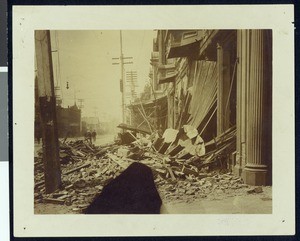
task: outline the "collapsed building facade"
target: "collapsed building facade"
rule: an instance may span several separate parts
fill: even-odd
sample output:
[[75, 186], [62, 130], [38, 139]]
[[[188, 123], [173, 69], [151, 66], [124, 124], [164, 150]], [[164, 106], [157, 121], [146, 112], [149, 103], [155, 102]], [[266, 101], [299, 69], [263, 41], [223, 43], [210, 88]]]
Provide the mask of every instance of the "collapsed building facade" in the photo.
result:
[[168, 128], [178, 129], [185, 125], [190, 125], [197, 129], [205, 143], [213, 141], [230, 130], [235, 130], [235, 148], [226, 154], [227, 167], [236, 175], [242, 177], [245, 182], [250, 185], [271, 185], [272, 181], [272, 30], [157, 30], [157, 36], [153, 42], [153, 50], [150, 62], [152, 67], [150, 72], [152, 97], [148, 103], [139, 103], [135, 106], [142, 107], [138, 110], [134, 110], [134, 105], [130, 106], [137, 119], [134, 123], [143, 127], [151, 132], [153, 129], [162, 131]]

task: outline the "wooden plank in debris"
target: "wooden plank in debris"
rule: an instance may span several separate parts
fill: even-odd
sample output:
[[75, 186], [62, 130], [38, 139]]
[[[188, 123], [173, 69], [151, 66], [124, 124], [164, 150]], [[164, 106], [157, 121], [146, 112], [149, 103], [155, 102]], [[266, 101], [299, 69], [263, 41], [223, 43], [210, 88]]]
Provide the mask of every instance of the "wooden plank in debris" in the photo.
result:
[[188, 152], [182, 152], [181, 154], [177, 156], [178, 158], [183, 159], [188, 159], [192, 157], [193, 155]]
[[202, 163], [205, 164], [206, 164], [212, 161], [212, 159], [213, 159], [218, 156], [222, 154], [224, 150], [225, 151], [228, 148], [232, 147], [230, 146], [235, 146], [235, 145], [234, 141], [233, 143], [229, 143], [216, 150], [210, 158], [208, 158]]
[[140, 102], [140, 107], [141, 105], [142, 111], [139, 107], [138, 109], [141, 115], [147, 123], [149, 128], [152, 133], [153, 131], [152, 127], [149, 121], [148, 120], [148, 116], [147, 118], [146, 113], [143, 107], [142, 102]]
[[52, 198], [44, 198], [43, 201], [45, 203], [59, 204], [62, 205], [65, 203], [65, 200]]
[[84, 157], [85, 157], [85, 154], [78, 150], [76, 150], [76, 152], [79, 156]]
[[156, 158], [162, 161], [166, 156], [167, 158], [167, 156], [157, 152], [151, 151], [153, 150], [149, 150], [143, 154], [147, 157], [154, 158]]
[[69, 195], [67, 194], [65, 194], [59, 197], [57, 197], [57, 199], [62, 200], [64, 200], [65, 201], [67, 197], [68, 199]]
[[137, 142], [137, 138], [130, 132], [127, 132], [134, 138]]
[[99, 157], [100, 156], [104, 155], [110, 148], [111, 147], [107, 147], [102, 149], [96, 153], [95, 152], [95, 156]]
[[179, 118], [178, 118], [175, 127], [176, 125], [176, 129], [177, 128], [181, 127], [182, 123], [186, 123], [184, 121], [188, 114], [188, 107], [190, 103], [192, 95], [188, 92], [185, 96], [184, 103], [183, 109], [182, 107], [181, 110]]
[[165, 174], [166, 172], [166, 170], [158, 168], [155, 168], [154, 170], [162, 174]]
[[234, 126], [230, 128], [226, 130], [226, 131], [219, 135], [215, 138], [211, 140], [210, 141], [205, 143], [205, 146], [208, 146], [214, 144], [222, 139], [226, 136], [228, 135], [229, 136], [235, 136], [234, 134], [236, 130], [236, 126]]
[[127, 167], [128, 166], [124, 165], [124, 163], [121, 163], [118, 157], [110, 153], [108, 153], [107, 156], [114, 162], [123, 168], [126, 169]]
[[176, 155], [181, 151], [182, 151], [184, 147], [179, 144], [177, 145], [170, 150], [168, 154], [172, 157]]
[[170, 147], [171, 143], [166, 143], [164, 142], [158, 151], [159, 153], [164, 154], [169, 147]]
[[[63, 173], [61, 174], [63, 175], [67, 175], [77, 171], [83, 168], [89, 167], [91, 164], [89, 163], [85, 164], [84, 164], [80, 166], [74, 168], [70, 170]], [[44, 184], [45, 182], [45, 180], [42, 180], [40, 181], [35, 184], [35, 188], [40, 186]]]
[[[63, 193], [53, 193], [52, 196], [53, 198], [57, 198], [67, 195]], [[60, 198], [60, 199], [61, 199], [62, 198]]]
[[198, 172], [195, 171], [191, 169], [184, 166], [182, 166], [181, 172], [185, 174], [186, 175], [191, 175], [192, 174], [196, 176], [198, 175]]
[[74, 168], [68, 171], [63, 173], [63, 175], [67, 175], [71, 173], [75, 172], [83, 168], [89, 167], [91, 164], [89, 163], [85, 163], [87, 164], [84, 164], [80, 166]]
[[176, 179], [176, 178], [171, 168], [170, 167], [166, 167], [166, 168], [168, 171], [171, 177], [172, 181], [175, 181]]
[[91, 147], [86, 143], [85, 142], [85, 146], [91, 151], [94, 152], [94, 149]]
[[159, 150], [163, 143], [163, 140], [165, 139], [158, 137], [153, 143], [153, 145], [152, 145], [155, 149], [157, 152]]
[[123, 129], [129, 130], [137, 132], [144, 134], [150, 134], [152, 133], [148, 130], [143, 129], [134, 127], [135, 126], [131, 126], [123, 123], [121, 124], [120, 124], [116, 127]]
[[35, 184], [35, 188], [40, 186], [44, 184], [45, 182], [46, 181], [42, 180], [40, 181]]

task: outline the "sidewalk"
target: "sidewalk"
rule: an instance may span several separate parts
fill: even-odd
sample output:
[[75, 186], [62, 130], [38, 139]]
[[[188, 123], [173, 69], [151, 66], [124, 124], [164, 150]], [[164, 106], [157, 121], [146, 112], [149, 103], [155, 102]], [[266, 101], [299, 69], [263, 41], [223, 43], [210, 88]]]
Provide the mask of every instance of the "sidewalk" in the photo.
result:
[[223, 214], [272, 214], [272, 198], [268, 195], [248, 194], [250, 195], [244, 195], [232, 197], [228, 197], [221, 199], [210, 200], [206, 199], [200, 200], [190, 203], [165, 203], [161, 211], [161, 214]]

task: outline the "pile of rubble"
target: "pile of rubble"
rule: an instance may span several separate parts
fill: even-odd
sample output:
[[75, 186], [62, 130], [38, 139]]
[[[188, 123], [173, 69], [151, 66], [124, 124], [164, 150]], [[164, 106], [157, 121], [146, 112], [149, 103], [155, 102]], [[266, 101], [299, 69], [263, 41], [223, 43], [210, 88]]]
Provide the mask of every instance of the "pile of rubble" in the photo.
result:
[[[60, 142], [60, 157], [62, 173], [62, 185], [60, 189], [55, 192], [50, 194], [46, 194], [44, 185], [43, 174], [43, 167], [41, 153], [35, 158], [35, 203], [50, 203], [68, 205], [72, 211], [80, 213], [87, 207], [108, 182], [115, 178], [133, 162], [139, 162], [145, 164], [151, 168], [153, 172], [156, 185], [160, 193], [162, 199], [170, 201], [183, 200], [188, 202], [198, 198], [207, 198], [217, 195], [224, 195], [239, 192], [243, 189], [248, 188], [239, 177], [235, 177], [231, 173], [219, 171], [211, 171], [208, 165], [223, 157], [231, 149], [234, 142], [234, 129], [230, 130], [221, 137], [217, 138], [206, 146], [197, 131], [186, 125], [182, 130], [167, 129], [162, 137], [155, 133], [146, 137], [130, 132], [123, 132], [120, 136], [120, 141], [101, 146], [95, 146], [85, 140], [81, 140], [65, 142]], [[206, 148], [213, 145], [214, 148]], [[205, 149], [211, 150], [207, 153]]]

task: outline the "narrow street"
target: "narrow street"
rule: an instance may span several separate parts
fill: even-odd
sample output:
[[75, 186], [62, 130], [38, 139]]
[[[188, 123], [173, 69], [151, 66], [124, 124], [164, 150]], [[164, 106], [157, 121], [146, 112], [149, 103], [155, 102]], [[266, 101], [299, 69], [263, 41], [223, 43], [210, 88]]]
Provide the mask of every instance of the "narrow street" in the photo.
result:
[[99, 146], [109, 143], [113, 142], [116, 137], [116, 135], [114, 134], [104, 134], [102, 135], [97, 135], [96, 140], [93, 144], [97, 146]]
[[[171, 201], [163, 200], [163, 205], [161, 209], [161, 214], [272, 214], [272, 189], [269, 187], [263, 189], [265, 193], [252, 195], [246, 194], [245, 190], [239, 194], [233, 194], [226, 196], [215, 197], [210, 199], [205, 198], [197, 197], [192, 201]], [[35, 214], [67, 214], [78, 213], [78, 209], [72, 210], [75, 209], [71, 206], [53, 204], [49, 204], [37, 203], [35, 206]]]
[[104, 214], [272, 214], [272, 32], [268, 30], [231, 30], [223, 29], [161, 30], [150, 30], [52, 31], [40, 30], [35, 32], [36, 73], [35, 80], [35, 141], [42, 140], [43, 146], [35, 144], [34, 174], [34, 210], [35, 214], [54, 213]]

